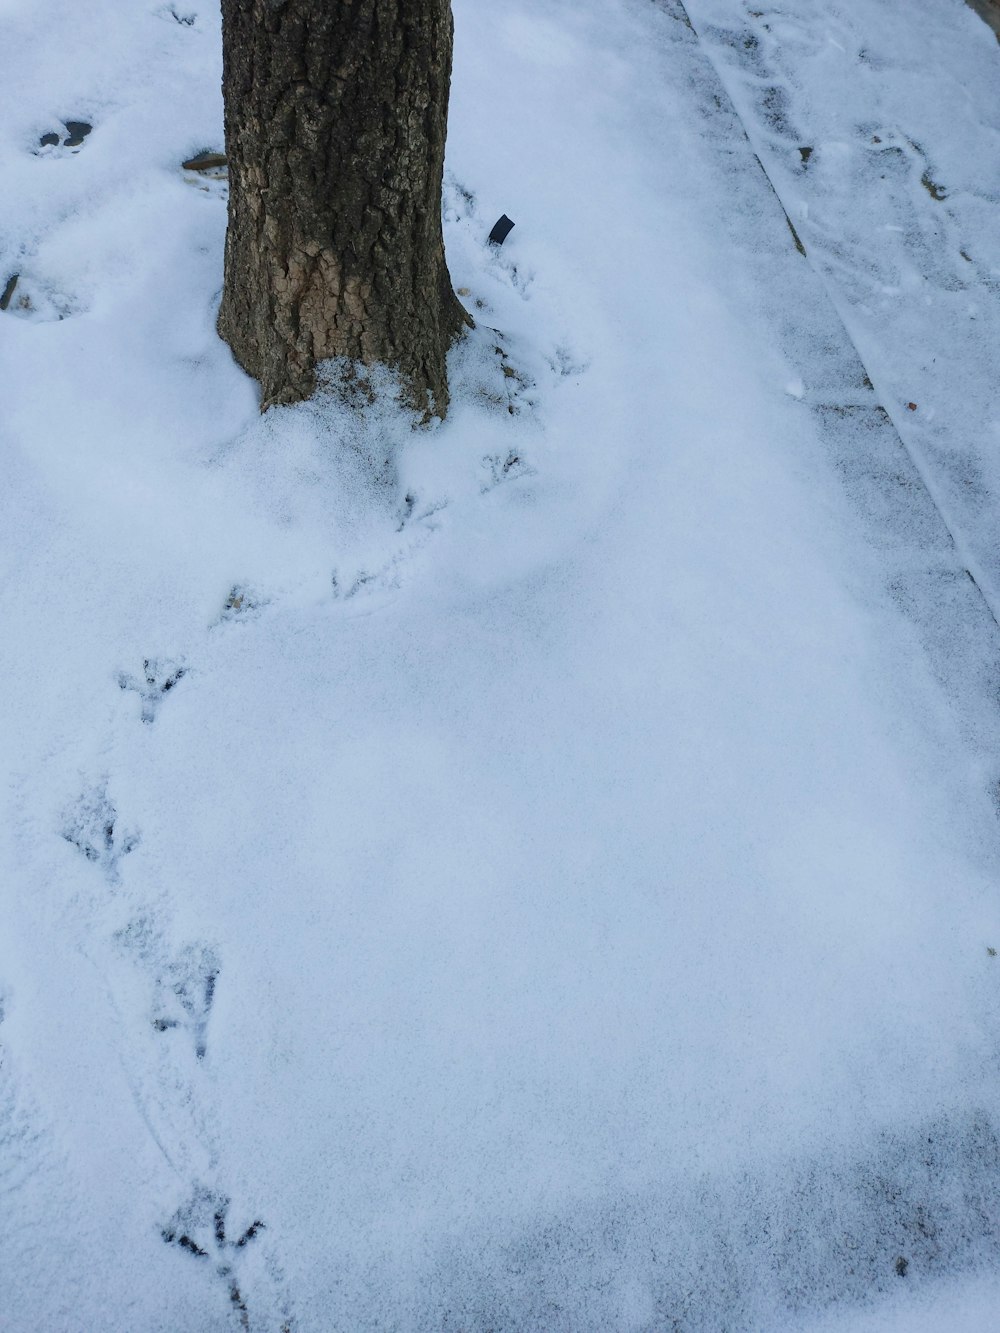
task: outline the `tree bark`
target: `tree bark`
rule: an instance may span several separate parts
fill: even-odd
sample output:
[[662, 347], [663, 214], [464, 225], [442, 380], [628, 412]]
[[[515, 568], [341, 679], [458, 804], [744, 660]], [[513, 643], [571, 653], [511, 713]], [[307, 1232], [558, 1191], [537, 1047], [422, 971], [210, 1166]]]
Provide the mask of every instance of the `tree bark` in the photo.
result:
[[224, 285], [218, 328], [241, 366], [261, 384], [262, 409], [307, 398], [316, 388], [316, 363], [331, 358], [394, 367], [402, 377], [410, 404], [427, 414], [444, 415], [448, 401], [446, 352], [468, 318], [453, 291], [443, 252], [441, 194], [452, 49], [451, 0], [222, 0], [225, 126], [230, 185]]

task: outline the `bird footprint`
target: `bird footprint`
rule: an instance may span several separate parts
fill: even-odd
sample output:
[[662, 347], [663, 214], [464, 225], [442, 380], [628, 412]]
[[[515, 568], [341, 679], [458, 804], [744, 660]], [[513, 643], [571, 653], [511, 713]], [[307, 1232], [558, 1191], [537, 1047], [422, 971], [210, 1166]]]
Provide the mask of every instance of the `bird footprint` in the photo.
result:
[[63, 838], [78, 849], [85, 858], [101, 867], [110, 883], [117, 884], [120, 880], [119, 864], [122, 858], [132, 852], [139, 842], [138, 834], [123, 831], [118, 822], [117, 809], [107, 793], [107, 780], [83, 793], [67, 817], [62, 833]]
[[149, 725], [154, 721], [163, 699], [187, 673], [187, 669], [180, 663], [158, 659], [144, 659], [142, 677], [120, 672], [118, 679], [119, 687], [124, 691], [135, 691], [141, 700], [141, 721]]
[[214, 1262], [216, 1274], [227, 1286], [230, 1303], [237, 1314], [242, 1328], [250, 1329], [249, 1310], [234, 1268], [234, 1262], [266, 1226], [261, 1220], [255, 1219], [234, 1238], [230, 1237], [229, 1222], [230, 1199], [218, 1192], [200, 1186], [195, 1188], [191, 1200], [180, 1208], [161, 1232], [164, 1242], [178, 1247], [199, 1260]]

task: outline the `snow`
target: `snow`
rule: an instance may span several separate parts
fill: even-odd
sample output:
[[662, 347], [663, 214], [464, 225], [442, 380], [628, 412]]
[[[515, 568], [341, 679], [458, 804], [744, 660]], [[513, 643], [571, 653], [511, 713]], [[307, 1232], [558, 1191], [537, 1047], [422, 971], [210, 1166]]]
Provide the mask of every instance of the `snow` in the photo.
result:
[[1000, 424], [986, 350], [998, 337], [996, 290], [1000, 261], [994, 228], [989, 224], [1000, 198], [996, 148], [1000, 138], [1000, 68], [994, 35], [966, 4], [919, 1], [906, 5], [846, 0], [830, 8], [820, 28], [809, 0], [791, 0], [773, 8], [750, 0], [691, 0], [690, 13], [758, 152], [884, 398], [890, 415], [995, 610], [1000, 604], [1000, 576], [994, 519], [1000, 483], [996, 448]]
[[[458, 0], [445, 216], [450, 271], [478, 326], [452, 357], [453, 408], [446, 424], [413, 432], [382, 375], [373, 407], [320, 397], [266, 414], [214, 331], [225, 223], [224, 183], [181, 172], [180, 162], [221, 142], [219, 22], [213, 8], [5, 0], [0, 277], [32, 302], [0, 313], [4, 802], [0, 856], [0, 1327], [13, 1330], [554, 1329], [982, 1330], [993, 1326], [1000, 1210], [998, 1098], [997, 630], [991, 439], [995, 287], [989, 275], [998, 45], [959, 1], [749, 11], [737, 0], [619, 0], [512, 0], [497, 11]], [[806, 166], [759, 110], [770, 87], [814, 151]], [[854, 126], [884, 126], [903, 156], [883, 182]], [[37, 144], [69, 118], [94, 124], [79, 150]], [[944, 202], [920, 186], [911, 140], [949, 188]], [[503, 211], [517, 224], [500, 251], [484, 240]], [[732, 37], [756, 23], [758, 62]]]

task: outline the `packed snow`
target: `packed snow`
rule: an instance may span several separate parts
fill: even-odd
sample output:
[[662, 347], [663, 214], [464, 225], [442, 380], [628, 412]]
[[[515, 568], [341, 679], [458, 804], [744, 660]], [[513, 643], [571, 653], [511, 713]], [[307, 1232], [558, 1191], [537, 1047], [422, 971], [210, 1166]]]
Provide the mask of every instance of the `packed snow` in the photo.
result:
[[[266, 412], [215, 332], [226, 218], [224, 171], [184, 171], [181, 163], [222, 147], [219, 17], [214, 4], [0, 0], [5, 44], [0, 113], [0, 370], [3, 831], [0, 844], [0, 1328], [16, 1333], [431, 1330], [759, 1330], [777, 1333], [980, 1333], [996, 1327], [1000, 1290], [1000, 910], [997, 803], [1000, 786], [997, 347], [1000, 45], [963, 0], [753, 0], [512, 0], [495, 7], [458, 0], [444, 215], [449, 269], [477, 327], [452, 353], [449, 420], [415, 431], [383, 372], [357, 403], [328, 388], [308, 404]], [[502, 249], [485, 242], [501, 212], [516, 222]]]

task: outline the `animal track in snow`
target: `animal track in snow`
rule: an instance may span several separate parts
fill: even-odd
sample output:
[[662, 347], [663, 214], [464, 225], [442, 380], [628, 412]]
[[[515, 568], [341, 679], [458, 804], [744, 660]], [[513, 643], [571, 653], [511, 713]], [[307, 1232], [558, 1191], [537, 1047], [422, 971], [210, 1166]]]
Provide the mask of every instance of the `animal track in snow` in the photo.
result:
[[61, 123], [63, 127], [60, 131], [50, 130], [40, 136], [35, 153], [39, 156], [67, 156], [77, 153], [93, 129], [93, 125], [88, 121], [70, 119]]
[[[197, 1259], [214, 1263], [216, 1274], [226, 1285], [230, 1302], [242, 1328], [250, 1329], [249, 1309], [235, 1269], [241, 1255], [266, 1227], [260, 1219], [254, 1219], [232, 1240], [229, 1235], [230, 1198], [218, 1192], [198, 1185], [194, 1190], [191, 1200], [180, 1208], [161, 1232], [164, 1242], [176, 1246]], [[285, 1330], [291, 1330], [287, 1321], [281, 1326]]]
[[508, 351], [508, 337], [498, 330], [481, 325], [468, 336], [456, 369], [456, 393], [470, 396], [487, 407], [515, 416], [538, 405], [537, 384], [520, 363], [526, 358]]
[[877, 126], [861, 125], [857, 132], [863, 146], [874, 160], [881, 180], [889, 176], [917, 180], [930, 197], [937, 202], [943, 202], [948, 196], [947, 190], [935, 179], [926, 154], [920, 145], [908, 137]]
[[458, 222], [473, 219], [477, 216], [477, 204], [475, 194], [453, 175], [449, 171], [445, 178], [443, 190], [443, 219], [448, 222]]
[[[764, 49], [765, 45], [769, 48], [772, 43], [767, 38], [763, 43], [758, 34], [749, 27], [725, 28], [709, 25], [704, 35], [726, 47], [732, 53], [730, 58], [748, 77], [747, 86], [756, 103], [756, 111], [762, 126], [774, 136], [787, 142], [800, 143], [801, 137], [790, 117], [790, 101], [787, 88], [779, 80], [774, 80]], [[759, 25], [764, 34], [770, 34], [770, 27], [766, 22]]]
[[216, 953], [207, 945], [188, 945], [156, 980], [156, 996], [153, 1026], [156, 1031], [164, 1032], [176, 1029], [188, 1029], [193, 1039], [196, 1058], [202, 1060], [207, 1052], [207, 1026], [215, 996], [220, 967]]
[[187, 673], [187, 668], [176, 662], [158, 659], [144, 659], [142, 679], [127, 673], [119, 673], [118, 686], [124, 691], [135, 691], [141, 700], [141, 721], [148, 725], [153, 723], [163, 699]]
[[561, 377], [574, 377], [584, 373], [589, 367], [589, 362], [575, 354], [571, 348], [563, 344], [558, 344], [548, 358], [548, 363], [551, 369]]
[[400, 520], [396, 530], [401, 532], [412, 517], [416, 502], [416, 497], [412, 492], [407, 492], [404, 498], [403, 504], [400, 513]]
[[178, 10], [174, 5], [167, 5], [157, 11], [158, 16], [175, 22], [180, 26], [191, 27], [195, 24], [198, 16], [196, 12]]
[[487, 455], [483, 459], [483, 465], [489, 474], [487, 479], [480, 488], [483, 494], [506, 482], [533, 475], [536, 471], [526, 461], [519, 450], [510, 450], [506, 455], [500, 454]]
[[331, 575], [331, 589], [335, 599], [347, 601], [361, 594], [398, 590], [401, 583], [401, 572], [409, 558], [422, 548], [439, 526], [435, 516], [446, 508], [447, 500], [422, 504], [415, 493], [407, 492], [398, 513], [397, 533], [406, 533], [408, 540], [373, 568], [358, 567], [351, 574], [335, 568]]
[[63, 838], [77, 848], [87, 860], [100, 866], [111, 884], [117, 884], [120, 880], [119, 864], [122, 858], [134, 850], [139, 841], [138, 834], [124, 832], [119, 825], [117, 811], [107, 792], [107, 780], [80, 796], [75, 807], [69, 814], [62, 832]]
[[498, 335], [494, 351], [499, 360], [501, 375], [498, 391], [491, 393], [487, 390], [483, 390], [483, 395], [488, 401], [506, 409], [509, 415], [517, 415], [525, 407], [532, 407], [536, 405], [536, 399], [532, 392], [535, 386], [526, 373], [515, 365], [503, 345], [504, 339], [503, 335]]
[[180, 1030], [190, 1034], [197, 1059], [203, 1059], [207, 1050], [207, 1025], [215, 997], [221, 966], [216, 950], [204, 942], [189, 943], [172, 952], [163, 923], [154, 915], [146, 913], [136, 917], [115, 934], [116, 943], [151, 976], [153, 986], [152, 1027], [158, 1033]]
[[427, 533], [436, 530], [437, 524], [433, 522], [434, 516], [446, 508], [447, 502], [443, 500], [424, 505], [418, 503], [418, 496], [412, 492], [407, 492], [399, 512], [399, 521], [396, 531], [401, 532], [408, 527], [422, 527]]
[[347, 580], [335, 569], [331, 576], [331, 587], [335, 599], [350, 600], [363, 593], [374, 593], [380, 591], [396, 591], [400, 585], [399, 568], [405, 558], [406, 552], [399, 552], [373, 572], [362, 568]]
[[217, 623], [242, 622], [256, 617], [266, 604], [266, 600], [245, 584], [234, 584], [227, 597]]
[[[520, 266], [501, 250], [491, 256], [491, 267], [498, 273], [505, 278], [510, 285], [523, 299], [528, 300], [531, 287], [536, 279], [534, 270]], [[490, 249], [496, 250], [491, 245]]]

